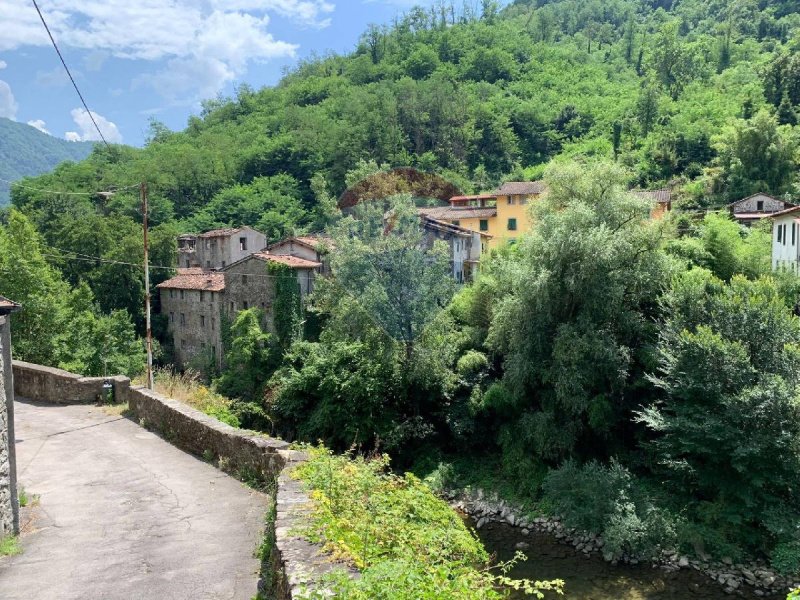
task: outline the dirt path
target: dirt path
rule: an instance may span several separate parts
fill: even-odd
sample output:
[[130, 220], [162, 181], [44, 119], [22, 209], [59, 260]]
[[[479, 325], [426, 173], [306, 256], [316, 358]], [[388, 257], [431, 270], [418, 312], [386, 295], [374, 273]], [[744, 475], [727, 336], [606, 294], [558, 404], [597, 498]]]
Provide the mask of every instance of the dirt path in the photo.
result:
[[22, 555], [0, 559], [0, 597], [4, 600], [218, 600], [249, 600], [255, 595], [259, 564], [253, 553], [261, 536], [268, 499], [207, 464], [179, 450], [126, 418], [108, 414], [98, 407], [41, 405], [24, 401], [15, 403], [18, 479], [28, 495], [39, 495], [39, 504], [22, 510]]

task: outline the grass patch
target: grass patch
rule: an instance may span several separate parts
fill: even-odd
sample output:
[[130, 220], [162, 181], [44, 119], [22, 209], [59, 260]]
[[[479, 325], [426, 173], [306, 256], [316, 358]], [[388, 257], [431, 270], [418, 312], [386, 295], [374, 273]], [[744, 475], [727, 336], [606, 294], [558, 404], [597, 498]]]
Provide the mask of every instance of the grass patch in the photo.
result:
[[199, 375], [189, 370], [182, 374], [166, 369], [157, 369], [154, 375], [154, 386], [156, 392], [166, 397], [177, 400], [195, 408], [206, 414], [234, 427], [240, 427], [240, 421], [232, 409], [233, 400], [219, 394], [203, 383]]
[[109, 416], [126, 416], [130, 415], [130, 411], [128, 403], [112, 404], [104, 404], [102, 407], [104, 413]]
[[0, 556], [14, 556], [22, 553], [22, 548], [17, 537], [15, 536], [8, 536], [0, 538]]
[[[511, 581], [506, 576], [511, 563], [490, 567], [487, 551], [454, 511], [413, 474], [399, 476], [388, 472], [388, 456], [368, 460], [360, 457], [336, 456], [322, 447], [309, 448], [310, 459], [295, 470], [293, 476], [304, 482], [314, 503], [312, 525], [302, 532], [310, 541], [321, 544], [336, 558], [348, 562], [361, 570], [360, 579], [351, 579], [341, 570], [334, 572], [325, 583], [340, 598], [356, 600], [379, 598], [387, 600], [493, 600], [507, 597], [504, 585], [522, 590], [534, 597], [543, 598], [546, 590], [560, 591], [564, 582]], [[525, 560], [520, 554], [515, 560]]]

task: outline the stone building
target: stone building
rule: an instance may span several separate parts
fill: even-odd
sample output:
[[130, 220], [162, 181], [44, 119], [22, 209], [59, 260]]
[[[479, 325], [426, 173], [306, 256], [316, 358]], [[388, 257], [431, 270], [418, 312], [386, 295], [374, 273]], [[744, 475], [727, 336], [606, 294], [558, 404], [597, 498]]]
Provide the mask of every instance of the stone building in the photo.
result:
[[0, 537], [19, 534], [19, 511], [16, 472], [16, 464], [14, 440], [14, 389], [12, 375], [10, 327], [9, 315], [21, 307], [0, 295]]
[[222, 273], [193, 268], [179, 269], [176, 276], [158, 285], [161, 303], [161, 312], [168, 318], [168, 330], [174, 343], [174, 358], [177, 365], [185, 367], [191, 365], [201, 369], [210, 364], [221, 366], [222, 362], [221, 319], [224, 305], [225, 279]]
[[265, 251], [252, 253], [218, 271], [207, 271], [199, 268], [179, 269], [176, 276], [158, 285], [161, 300], [162, 314], [167, 316], [175, 351], [175, 364], [181, 367], [191, 367], [201, 370], [212, 364], [218, 368], [222, 366], [225, 350], [221, 333], [222, 321], [232, 322], [239, 311], [255, 307], [261, 308], [265, 314], [265, 327], [270, 330], [274, 329], [273, 304], [275, 295], [274, 276], [268, 272], [267, 264], [272, 263], [287, 265], [295, 272], [302, 298], [312, 291], [315, 273], [322, 267], [322, 263], [291, 255], [274, 255]]
[[425, 246], [430, 249], [436, 240], [441, 240], [448, 244], [453, 279], [460, 283], [473, 280], [479, 267], [482, 252], [486, 249], [491, 238], [488, 234], [474, 231], [423, 215], [421, 216]]
[[741, 224], [748, 226], [764, 218], [785, 210], [796, 207], [796, 205], [763, 193], [758, 193], [731, 203], [727, 206], [733, 217]]
[[267, 243], [266, 235], [246, 226], [242, 227], [213, 230], [198, 235], [188, 234], [181, 235], [178, 239], [178, 267], [185, 268], [222, 269], [254, 252], [264, 249]]
[[668, 189], [661, 189], [657, 190], [633, 190], [633, 194], [651, 203], [651, 210], [650, 215], [652, 219], [659, 220], [665, 217], [672, 209], [672, 192]]
[[308, 236], [298, 236], [287, 238], [269, 245], [265, 250], [272, 255], [287, 255], [294, 256], [315, 262], [321, 263], [318, 272], [324, 275], [330, 273], [330, 254], [335, 248], [332, 238], [324, 235], [310, 235]]

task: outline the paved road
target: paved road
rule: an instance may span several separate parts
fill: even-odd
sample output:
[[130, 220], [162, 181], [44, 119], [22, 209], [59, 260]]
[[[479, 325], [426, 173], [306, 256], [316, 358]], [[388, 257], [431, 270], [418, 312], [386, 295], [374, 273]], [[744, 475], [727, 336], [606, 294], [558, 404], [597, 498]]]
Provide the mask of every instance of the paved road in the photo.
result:
[[102, 408], [82, 406], [52, 406], [18, 401], [15, 406], [19, 481], [28, 493], [40, 496], [39, 505], [23, 511], [23, 555], [0, 559], [0, 600], [250, 600], [255, 594], [259, 565], [253, 554], [261, 535], [268, 499], [205, 463], [177, 449], [127, 419], [105, 413]]

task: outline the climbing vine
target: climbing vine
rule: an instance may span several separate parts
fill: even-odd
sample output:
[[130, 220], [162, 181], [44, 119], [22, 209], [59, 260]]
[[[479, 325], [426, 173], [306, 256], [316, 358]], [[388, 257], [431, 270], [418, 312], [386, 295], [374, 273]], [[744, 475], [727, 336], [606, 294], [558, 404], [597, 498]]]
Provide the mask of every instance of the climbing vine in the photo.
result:
[[295, 271], [289, 266], [278, 263], [268, 263], [268, 273], [274, 277], [274, 293], [273, 316], [275, 331], [281, 348], [289, 348], [290, 344], [301, 336], [302, 316], [302, 310], [300, 286]]

